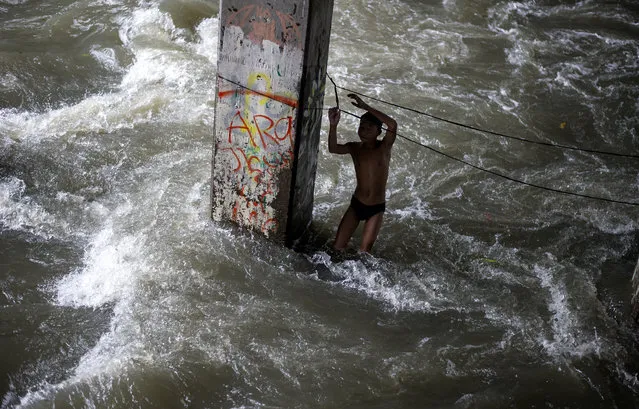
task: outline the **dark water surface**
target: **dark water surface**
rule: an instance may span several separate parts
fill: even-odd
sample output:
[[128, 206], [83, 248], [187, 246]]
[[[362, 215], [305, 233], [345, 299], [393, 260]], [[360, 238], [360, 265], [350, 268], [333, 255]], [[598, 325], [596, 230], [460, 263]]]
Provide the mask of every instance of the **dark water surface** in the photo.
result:
[[[209, 187], [218, 36], [217, 3], [193, 0], [139, 1], [52, 1], [0, 0], [0, 384], [3, 408], [638, 408], [638, 333], [630, 318], [631, 276], [637, 257], [638, 207], [550, 192], [509, 181], [463, 164], [401, 138], [394, 147], [385, 221], [373, 254], [339, 261], [320, 250], [303, 255], [209, 219]], [[631, 1], [346, 1], [336, 0], [328, 72], [341, 86], [439, 117], [527, 139], [594, 150], [634, 154], [639, 152], [639, 7]], [[407, 110], [370, 101], [398, 120], [401, 135], [475, 165], [534, 185], [627, 202], [639, 202], [639, 163], [636, 159], [542, 146], [472, 131]], [[329, 242], [354, 190], [354, 173], [349, 159], [327, 153], [325, 126], [320, 150], [314, 212], [315, 240], [321, 246]], [[355, 140], [355, 119], [343, 114], [340, 139]], [[335, 103], [332, 88], [327, 88], [326, 107]]]

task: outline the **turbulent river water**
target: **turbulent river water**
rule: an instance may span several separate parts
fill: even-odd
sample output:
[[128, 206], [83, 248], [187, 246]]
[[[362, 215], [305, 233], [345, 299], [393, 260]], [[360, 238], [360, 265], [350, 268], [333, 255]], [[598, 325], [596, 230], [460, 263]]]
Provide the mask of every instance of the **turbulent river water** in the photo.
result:
[[[384, 224], [371, 254], [337, 261], [321, 249], [302, 254], [210, 218], [210, 187], [219, 21], [217, 0], [0, 0], [0, 408], [630, 408], [639, 405], [639, 338], [630, 314], [632, 272], [638, 255], [638, 208], [639, 194], [638, 158], [539, 145], [463, 128], [417, 112], [533, 141], [632, 155], [639, 154], [639, 7], [635, 1], [475, 0], [335, 0], [328, 72], [339, 85], [412, 110], [367, 99], [398, 120], [401, 136], [393, 149]], [[323, 120], [312, 224], [318, 243], [329, 245], [355, 186], [351, 160], [327, 153], [327, 117]], [[356, 140], [354, 117], [342, 115], [340, 140]], [[537, 186], [595, 197], [587, 198], [545, 190], [500, 177], [496, 173]], [[325, 107], [335, 103], [332, 87], [326, 88]], [[336, 281], [320, 279], [327, 270]]]

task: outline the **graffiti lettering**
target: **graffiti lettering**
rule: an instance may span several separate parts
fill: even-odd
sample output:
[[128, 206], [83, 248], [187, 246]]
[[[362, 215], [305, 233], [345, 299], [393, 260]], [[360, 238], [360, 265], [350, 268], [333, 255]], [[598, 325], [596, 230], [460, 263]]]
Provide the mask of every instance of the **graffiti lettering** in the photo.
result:
[[[274, 144], [281, 147], [282, 143], [292, 144], [293, 117], [291, 116], [280, 118], [276, 121], [267, 115], [257, 114], [253, 115], [251, 123], [254, 127], [261, 143], [261, 147], [256, 143], [254, 133], [246, 120], [240, 111], [237, 111], [233, 117], [230, 124], [227, 128], [228, 132], [228, 143], [231, 145], [239, 145], [242, 141], [242, 135], [247, 136], [251, 147], [267, 149]], [[239, 137], [239, 141], [234, 138], [234, 136]]]
[[240, 225], [261, 231], [267, 235], [278, 232], [279, 226], [278, 217], [286, 213], [290, 191], [280, 186], [290, 180], [294, 158], [297, 111], [299, 107], [299, 78], [302, 73], [304, 36], [296, 19], [304, 20], [295, 4], [289, 6], [276, 2], [253, 2], [237, 8], [232, 7], [222, 11], [223, 37], [218, 65], [218, 89], [215, 124], [216, 130], [216, 146], [214, 159], [213, 202], [212, 210], [214, 219], [230, 218]]
[[220, 152], [230, 152], [235, 160], [235, 166], [233, 170], [236, 173], [241, 173], [243, 168], [252, 177], [255, 182], [259, 182], [262, 180], [257, 176], [268, 170], [272, 169], [289, 168], [292, 162], [294, 153], [290, 148], [283, 152], [268, 152], [262, 155], [247, 154], [245, 149], [234, 147], [217, 147]]

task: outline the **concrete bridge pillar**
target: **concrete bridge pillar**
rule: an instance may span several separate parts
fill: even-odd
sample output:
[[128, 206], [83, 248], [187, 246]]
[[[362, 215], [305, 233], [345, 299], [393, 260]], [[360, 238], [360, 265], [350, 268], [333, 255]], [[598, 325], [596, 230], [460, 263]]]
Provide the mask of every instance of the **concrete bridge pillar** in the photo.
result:
[[217, 221], [228, 220], [290, 246], [300, 237], [311, 222], [316, 169], [333, 4], [333, 0], [221, 0], [217, 92], [215, 111], [215, 136], [212, 166], [212, 218]]
[[633, 296], [631, 300], [632, 313], [632, 318], [634, 319], [635, 323], [639, 323], [639, 261], [638, 259], [633, 275], [632, 280]]

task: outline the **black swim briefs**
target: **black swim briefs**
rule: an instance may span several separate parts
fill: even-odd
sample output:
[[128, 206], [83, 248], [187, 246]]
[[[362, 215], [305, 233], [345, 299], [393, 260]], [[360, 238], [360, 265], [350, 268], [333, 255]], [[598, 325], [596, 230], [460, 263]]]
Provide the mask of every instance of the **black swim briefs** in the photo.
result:
[[385, 212], [385, 202], [373, 205], [367, 205], [363, 203], [354, 196], [353, 196], [351, 200], [350, 206], [354, 211], [358, 220], [367, 220], [373, 216], [381, 212]]

